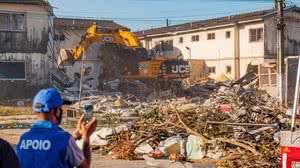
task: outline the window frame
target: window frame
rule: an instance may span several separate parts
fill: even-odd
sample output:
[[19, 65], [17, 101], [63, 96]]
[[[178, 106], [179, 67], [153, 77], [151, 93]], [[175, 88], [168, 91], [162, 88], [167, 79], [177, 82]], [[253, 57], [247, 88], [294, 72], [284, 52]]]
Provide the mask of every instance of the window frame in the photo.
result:
[[213, 33], [207, 33], [207, 40], [215, 40], [216, 38], [215, 32], [211, 32]]
[[12, 61], [0, 60], [0, 64], [2, 62], [8, 62], [12, 63], [17, 62], [23, 62], [24, 64], [24, 78], [1, 78], [0, 76], [0, 81], [26, 81], [27, 79], [27, 68], [26, 61], [24, 60], [14, 60]]
[[155, 47], [154, 45], [155, 52], [156, 51], [160, 51], [164, 52], [173, 51], [174, 49], [174, 40], [172, 39], [168, 39], [170, 40], [163, 40], [154, 42]]
[[198, 35], [192, 35], [191, 38], [191, 42], [199, 42], [200, 40], [200, 36]]
[[[216, 74], [216, 66], [211, 66], [209, 67], [208, 68], [208, 74]], [[212, 72], [210, 71], [212, 68], [213, 71]]]
[[[227, 65], [225, 70], [226, 74], [231, 74], [232, 73], [232, 69], [231, 65]], [[227, 70], [231, 69], [230, 70], [230, 71]]]
[[174, 40], [172, 39], [168, 40], [165, 41], [166, 46], [166, 50], [164, 51], [173, 51], [174, 49]]
[[184, 38], [183, 37], [179, 37], [179, 44], [182, 44], [184, 42]]
[[[258, 28], [250, 28], [249, 31], [249, 43], [262, 42], [264, 39], [264, 28], [262, 27]], [[252, 31], [255, 31], [255, 36], [255, 40], [252, 40], [252, 38], [254, 35], [252, 35]], [[259, 40], [258, 37], [259, 37], [258, 34], [259, 36], [258, 30], [262, 30], [260, 33], [261, 37]]]
[[24, 28], [21, 30], [13, 30], [12, 28], [12, 24], [10, 23], [9, 27], [9, 29], [1, 29], [0, 27], [0, 32], [25, 32], [27, 27], [26, 25], [28, 24], [26, 22], [27, 18], [26, 20], [27, 16], [26, 13], [22, 12], [16, 12], [6, 11], [0, 10], [0, 14], [8, 14], [10, 15], [9, 19], [10, 17], [10, 21], [11, 23], [12, 19], [12, 16], [15, 15], [23, 15], [24, 17]]
[[[226, 31], [225, 33], [225, 37], [226, 39], [230, 39], [231, 37], [231, 31]], [[229, 35], [229, 36], [228, 37], [228, 35]]]
[[161, 51], [161, 41], [154, 41], [154, 49], [157, 51]]

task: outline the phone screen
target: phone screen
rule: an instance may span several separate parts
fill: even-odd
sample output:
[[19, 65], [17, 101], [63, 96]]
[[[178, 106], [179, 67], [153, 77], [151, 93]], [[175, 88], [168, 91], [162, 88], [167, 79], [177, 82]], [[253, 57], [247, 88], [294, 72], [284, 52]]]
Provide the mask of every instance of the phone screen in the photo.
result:
[[89, 105], [85, 105], [84, 108], [84, 119], [86, 123], [90, 122], [93, 116], [93, 106], [88, 104]]
[[89, 112], [85, 112], [84, 115], [84, 119], [86, 123], [90, 122], [93, 116], [93, 111], [87, 111]]

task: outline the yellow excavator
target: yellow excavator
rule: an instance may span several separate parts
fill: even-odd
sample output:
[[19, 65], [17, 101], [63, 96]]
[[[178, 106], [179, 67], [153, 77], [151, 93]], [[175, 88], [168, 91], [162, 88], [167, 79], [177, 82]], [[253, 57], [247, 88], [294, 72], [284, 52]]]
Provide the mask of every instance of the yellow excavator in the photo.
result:
[[[60, 57], [58, 59], [58, 64], [63, 65], [67, 63], [74, 63], [74, 61], [82, 58], [82, 55], [85, 49], [86, 50], [94, 43], [101, 42], [105, 44], [110, 44], [124, 46], [127, 48], [135, 50], [137, 54], [136, 53], [134, 57], [136, 61], [128, 61], [129, 63], [121, 65], [114, 65], [118, 68], [123, 70], [121, 75], [127, 79], [162, 79], [166, 80], [173, 79], [181, 79], [186, 78], [190, 76], [190, 67], [189, 62], [182, 59], [178, 59], [177, 57], [170, 57], [160, 56], [158, 57], [148, 56], [145, 48], [143, 48], [139, 40], [134, 33], [128, 31], [122, 30], [115, 30], [108, 33], [97, 33], [98, 26], [94, 25], [87, 29], [85, 34], [79, 44], [72, 50], [61, 49], [60, 53]], [[128, 60], [130, 59], [124, 58], [122, 60]]]

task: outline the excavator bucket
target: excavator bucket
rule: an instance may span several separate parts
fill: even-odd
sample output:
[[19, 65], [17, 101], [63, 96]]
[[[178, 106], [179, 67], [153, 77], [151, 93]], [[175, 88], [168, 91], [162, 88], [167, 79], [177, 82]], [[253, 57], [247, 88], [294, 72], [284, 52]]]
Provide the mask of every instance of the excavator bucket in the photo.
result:
[[64, 65], [73, 65], [75, 61], [73, 54], [73, 51], [71, 50], [61, 49], [60, 52], [57, 62], [59, 66]]

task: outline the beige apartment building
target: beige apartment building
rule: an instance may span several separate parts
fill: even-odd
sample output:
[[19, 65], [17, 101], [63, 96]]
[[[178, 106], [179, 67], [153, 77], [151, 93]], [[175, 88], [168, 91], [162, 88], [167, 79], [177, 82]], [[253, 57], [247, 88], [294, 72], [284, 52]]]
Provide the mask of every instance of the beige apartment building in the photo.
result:
[[[170, 55], [183, 55], [184, 59], [190, 59], [194, 60], [203, 59], [210, 77], [215, 78], [222, 74], [234, 79], [237, 79], [246, 73], [249, 64], [255, 65], [259, 65], [264, 63], [275, 62], [277, 51], [276, 44], [277, 40], [276, 33], [276, 12], [274, 8], [269, 10], [264, 10], [212, 19], [152, 29], [136, 32], [136, 33], [146, 48], [154, 51], [154, 53], [167, 56]], [[286, 26], [285, 31], [285, 54], [289, 56], [298, 55], [300, 46], [300, 8], [293, 6], [285, 9], [285, 22]]]

